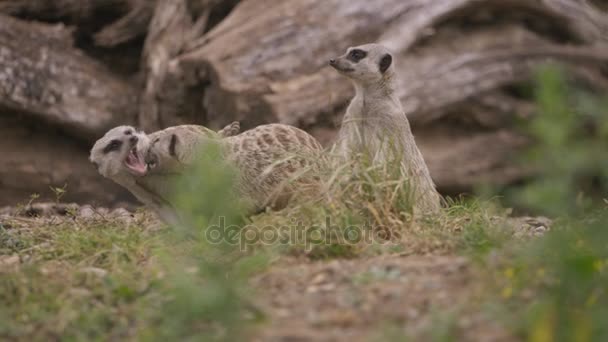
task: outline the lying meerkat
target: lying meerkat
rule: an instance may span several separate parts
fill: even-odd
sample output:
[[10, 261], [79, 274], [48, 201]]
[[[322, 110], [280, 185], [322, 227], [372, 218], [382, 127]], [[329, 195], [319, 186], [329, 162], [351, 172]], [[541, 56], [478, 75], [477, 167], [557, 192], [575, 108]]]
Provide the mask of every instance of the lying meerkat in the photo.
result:
[[304, 131], [292, 126], [280, 124], [269, 124], [256, 127], [246, 132], [219, 140], [215, 139], [206, 132], [201, 132], [195, 127], [187, 125], [168, 128], [150, 135], [151, 144], [146, 157], [149, 168], [148, 174], [140, 180], [165, 196], [172, 190], [165, 181], [169, 175], [181, 174], [193, 163], [203, 144], [217, 141], [224, 159], [236, 168], [237, 176], [235, 190], [248, 205], [249, 212], [258, 212], [268, 207], [279, 209], [284, 208], [294, 194], [303, 187], [315, 184], [310, 175], [303, 175], [319, 161], [322, 149], [317, 140]]
[[440, 209], [441, 197], [437, 192], [424, 159], [416, 144], [407, 119], [396, 91], [397, 85], [392, 54], [384, 47], [378, 44], [368, 44], [348, 49], [343, 56], [330, 60], [330, 65], [353, 82], [356, 94], [348, 107], [340, 129], [337, 147], [341, 155], [348, 158], [353, 153], [368, 153], [374, 163], [395, 159], [400, 161], [402, 170], [408, 177], [414, 193], [415, 207], [423, 212], [434, 212]]
[[[167, 222], [176, 222], [177, 217], [167, 198], [153, 188], [146, 186], [145, 182], [139, 180], [148, 173], [148, 166], [145, 161], [145, 154], [149, 149], [151, 141], [148, 135], [130, 126], [120, 126], [110, 130], [93, 145], [90, 154], [90, 161], [94, 164], [101, 175], [112, 180], [130, 191], [137, 199], [157, 212]], [[210, 134], [222, 138], [239, 133], [240, 127], [239, 122], [233, 122], [217, 133], [200, 126]]]

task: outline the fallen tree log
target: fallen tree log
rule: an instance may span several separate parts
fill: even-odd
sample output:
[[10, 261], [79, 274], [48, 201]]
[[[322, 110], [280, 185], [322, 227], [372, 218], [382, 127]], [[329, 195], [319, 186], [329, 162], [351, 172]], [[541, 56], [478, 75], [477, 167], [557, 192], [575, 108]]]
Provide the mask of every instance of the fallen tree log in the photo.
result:
[[139, 126], [146, 131], [155, 131], [162, 128], [186, 122], [204, 122], [205, 118], [201, 98], [202, 90], [181, 74], [170, 71], [175, 68], [174, 59], [193, 41], [205, 33], [210, 23], [211, 15], [214, 9], [231, 6], [231, 1], [221, 0], [168, 0], [158, 2], [148, 32], [142, 55], [142, 62], [146, 83], [140, 99], [139, 112]]
[[105, 27], [95, 34], [93, 38], [96, 45], [104, 47], [113, 47], [131, 40], [137, 37], [145, 36], [149, 24], [152, 18], [156, 2], [153, 0], [130, 0], [130, 9], [128, 13], [116, 21]]
[[193, 19], [189, 11], [187, 0], [167, 0], [158, 2], [150, 26], [144, 47], [143, 54], [144, 75], [146, 79], [146, 84], [140, 99], [139, 114], [138, 118], [140, 127], [146, 131], [152, 132], [171, 125], [163, 125], [162, 117], [169, 118], [179, 116], [180, 112], [185, 110], [183, 104], [186, 100], [182, 97], [186, 87], [178, 82], [171, 84], [172, 88], [163, 88], [166, 82], [170, 60], [177, 56], [191, 36], [193, 27]]
[[[344, 105], [352, 94], [348, 82], [326, 67], [327, 59], [342, 53], [347, 46], [378, 40], [400, 55], [403, 89], [402, 98], [409, 113], [433, 110], [437, 98], [449, 103], [529, 77], [534, 69], [548, 59], [568, 63], [571, 57], [559, 52], [569, 44], [578, 45], [580, 55], [593, 46], [596, 50], [588, 50], [589, 64], [596, 66], [606, 59], [596, 54], [598, 49], [606, 46], [607, 16], [578, 0], [548, 0], [532, 3], [525, 0], [497, 1], [450, 0], [414, 1], [381, 0], [370, 4], [366, 1], [323, 0], [299, 1], [267, 0], [263, 2], [243, 1], [224, 22], [198, 41], [178, 59], [180, 66], [177, 71], [183, 74], [198, 74], [205, 85], [205, 108], [212, 125], [219, 125], [226, 120], [241, 120], [250, 126], [265, 120], [304, 125], [314, 124], [319, 118]], [[461, 65], [450, 63], [454, 57], [472, 59], [470, 46], [477, 52], [478, 59]], [[447, 45], [453, 49], [445, 49], [446, 38], [441, 33], [446, 27], [451, 34]], [[446, 80], [454, 82], [460, 79], [458, 87], [442, 86]], [[517, 52], [509, 54], [510, 50], [518, 48], [531, 54], [526, 57]], [[427, 53], [412, 55], [420, 46], [425, 46]], [[485, 87], [473, 87], [482, 78]], [[486, 75], [488, 70], [497, 70], [497, 75]], [[407, 74], [408, 70], [417, 71], [424, 67], [423, 72]], [[269, 31], [269, 27], [280, 28], [276, 33]], [[434, 99], [419, 96], [432, 93]], [[424, 74], [429, 70], [443, 75]], [[570, 10], [578, 4], [582, 9]], [[529, 49], [548, 48], [534, 52]], [[451, 91], [461, 94], [447, 96]], [[461, 29], [462, 22], [470, 24]], [[461, 73], [471, 76], [462, 79]], [[491, 55], [502, 54], [492, 60]], [[431, 86], [431, 81], [440, 86]]]
[[[485, 148], [490, 138], [505, 136], [504, 131], [511, 129], [514, 119], [531, 115], [535, 111], [531, 99], [520, 99], [510, 94], [509, 88], [533, 80], [538, 68], [550, 62], [562, 65], [593, 88], [608, 91], [608, 79], [602, 69], [608, 62], [608, 15], [582, 0], [504, 1], [451, 0], [417, 1], [378, 0], [372, 3], [364, 0], [295, 1], [267, 0], [263, 2], [248, 0], [242, 2], [224, 22], [208, 34], [189, 45], [190, 49], [176, 59], [173, 71], [182, 75], [197, 75], [199, 84], [204, 84], [204, 108], [209, 126], [218, 127], [230, 120], [242, 120], [244, 128], [275, 121], [312, 128], [339, 122], [345, 107], [353, 93], [348, 81], [326, 66], [327, 60], [342, 53], [347, 47], [377, 40], [396, 52], [401, 85], [400, 95], [422, 150], [427, 150], [431, 171], [441, 189], [470, 189], [480, 178], [507, 185], [530, 170], [518, 170], [509, 162], [498, 162], [496, 158], [507, 158], [520, 143], [497, 140], [506, 146], [497, 150]], [[436, 158], [422, 127], [443, 125], [443, 121], [455, 108], [460, 108], [468, 129], [460, 132], [461, 136], [432, 136], [448, 149], [455, 138], [475, 154], [462, 152], [466, 157]], [[443, 168], [452, 169], [450, 173], [441, 173]], [[475, 138], [480, 134], [487, 136], [485, 140]]]
[[2, 161], [0, 165], [0, 206], [22, 204], [26, 204], [33, 194], [40, 194], [40, 200], [58, 200], [51, 188], [65, 188], [66, 192], [60, 201], [97, 203], [104, 205], [120, 202], [133, 201], [132, 196], [125, 190], [100, 176], [93, 165], [87, 160], [88, 148], [74, 143], [72, 139], [57, 131], [40, 124], [23, 125], [23, 120], [16, 115], [0, 115], [0, 135], [2, 139], [0, 146], [0, 153]]
[[70, 31], [61, 25], [52, 25], [26, 22], [6, 16], [0, 16], [0, 106], [19, 112], [29, 113], [35, 120], [41, 120], [60, 128], [72, 135], [87, 141], [93, 141], [110, 128], [118, 124], [134, 122], [136, 114], [137, 93], [134, 87], [112, 74], [101, 64], [73, 48]]
[[83, 22], [91, 19], [100, 11], [114, 11], [120, 13], [126, 13], [132, 2], [140, 0], [55, 0], [51, 1], [45, 0], [0, 0], [0, 13], [21, 17], [32, 18], [37, 20], [54, 21]]

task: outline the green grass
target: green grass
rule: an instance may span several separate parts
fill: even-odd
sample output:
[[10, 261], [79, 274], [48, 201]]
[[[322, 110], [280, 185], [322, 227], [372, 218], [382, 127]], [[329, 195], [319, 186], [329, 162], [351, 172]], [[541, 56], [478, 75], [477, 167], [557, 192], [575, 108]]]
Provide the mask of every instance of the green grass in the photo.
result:
[[23, 242], [24, 248], [17, 251], [21, 263], [14, 270], [8, 265], [4, 265], [0, 279], [0, 316], [0, 337], [9, 340], [41, 340], [60, 337], [66, 340], [87, 340], [109, 336], [117, 338], [136, 336], [140, 323], [135, 319], [145, 302], [150, 299], [150, 290], [157, 286], [154, 267], [149, 261], [153, 247], [157, 242], [156, 237], [140, 225], [129, 227], [113, 222], [77, 225], [69, 221], [57, 224], [14, 223], [15, 227], [3, 232]]
[[551, 231], [542, 238], [529, 241], [511, 241], [504, 243], [492, 260], [486, 259], [482, 267], [491, 276], [488, 280], [491, 301], [499, 302], [500, 316], [522, 338], [531, 341], [608, 341], [608, 273], [606, 267], [608, 259], [608, 207], [604, 198], [608, 192], [608, 165], [605, 157], [608, 119], [605, 102], [592, 94], [568, 86], [563, 73], [552, 67], [539, 72], [539, 86], [535, 89], [540, 111], [528, 127], [528, 134], [537, 142], [523, 160], [536, 166], [539, 175], [523, 187], [511, 189], [507, 195], [507, 202], [541, 213], [549, 214], [555, 219]]

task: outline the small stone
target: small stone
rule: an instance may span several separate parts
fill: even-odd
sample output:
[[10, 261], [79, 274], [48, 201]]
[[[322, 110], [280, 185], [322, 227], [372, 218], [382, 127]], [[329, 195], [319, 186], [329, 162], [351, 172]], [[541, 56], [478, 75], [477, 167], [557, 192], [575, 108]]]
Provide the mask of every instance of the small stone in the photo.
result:
[[97, 277], [102, 278], [106, 276], [108, 272], [105, 270], [100, 268], [92, 267], [84, 267], [86, 268], [82, 268], [80, 271], [85, 274], [97, 276]]
[[90, 219], [94, 217], [95, 215], [95, 211], [92, 206], [88, 205], [84, 205], [86, 206], [81, 207], [79, 212], [79, 216], [84, 219]]

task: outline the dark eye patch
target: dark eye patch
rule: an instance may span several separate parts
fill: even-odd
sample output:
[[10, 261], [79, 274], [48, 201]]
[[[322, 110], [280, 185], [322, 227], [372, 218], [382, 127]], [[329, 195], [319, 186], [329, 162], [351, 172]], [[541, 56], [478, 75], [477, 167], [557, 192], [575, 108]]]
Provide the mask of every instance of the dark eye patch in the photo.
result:
[[351, 61], [356, 63], [367, 57], [367, 52], [363, 50], [359, 49], [354, 49], [350, 51], [347, 58]]
[[132, 130], [127, 130], [123, 133], [126, 135], [132, 135], [133, 134]]
[[118, 140], [113, 140], [103, 149], [103, 153], [106, 154], [110, 153], [110, 152], [119, 150], [123, 143], [122, 141]]

